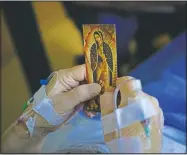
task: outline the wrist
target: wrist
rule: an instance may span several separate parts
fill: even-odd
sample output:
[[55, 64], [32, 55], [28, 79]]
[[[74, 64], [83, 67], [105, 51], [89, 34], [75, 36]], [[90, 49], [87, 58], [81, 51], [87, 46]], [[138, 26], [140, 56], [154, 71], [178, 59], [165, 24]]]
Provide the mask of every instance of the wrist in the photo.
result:
[[27, 139], [30, 138], [30, 134], [27, 127], [25, 123], [20, 121], [17, 121], [14, 126], [13, 129], [14, 134], [19, 138], [23, 139]]
[[50, 94], [53, 94], [53, 88], [56, 82], [57, 75], [54, 73], [50, 75], [47, 80], [41, 80], [41, 84], [42, 84], [41, 88], [37, 91], [29, 101], [27, 101], [27, 106], [23, 114], [20, 118], [20, 120], [24, 122], [26, 125], [30, 133], [30, 136], [39, 135], [41, 136], [46, 135], [46, 134], [55, 130], [64, 122], [64, 118], [59, 114], [55, 111], [53, 103], [54, 103], [53, 98]]
[[[42, 119], [42, 121], [40, 120], [36, 121], [32, 134], [29, 130], [28, 124], [25, 124], [27, 123], [21, 120], [17, 121], [17, 122], [14, 127], [14, 132], [16, 135], [18, 137], [22, 139], [37, 139], [44, 138], [48, 133], [52, 131], [52, 127], [50, 126], [51, 127], [46, 127], [43, 122], [43, 118], [38, 118], [41, 119]], [[36, 117], [40, 117], [39, 115]]]
[[[14, 127], [18, 130], [17, 132], [18, 135], [21, 134], [20, 136], [29, 137], [43, 137], [47, 135], [48, 133], [46, 129], [45, 128], [50, 126], [44, 118], [39, 115], [32, 109], [33, 107], [33, 103], [31, 103], [20, 117], [17, 122], [16, 126]], [[22, 131], [21, 133], [19, 132], [18, 131]], [[26, 135], [27, 132], [27, 136]]]

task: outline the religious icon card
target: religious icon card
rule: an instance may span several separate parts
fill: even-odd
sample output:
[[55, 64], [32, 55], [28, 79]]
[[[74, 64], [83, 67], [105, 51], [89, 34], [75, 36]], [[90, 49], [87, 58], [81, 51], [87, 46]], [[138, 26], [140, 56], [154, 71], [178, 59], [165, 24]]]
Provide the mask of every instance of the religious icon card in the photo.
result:
[[[87, 71], [87, 79], [88, 83], [98, 83], [101, 85], [103, 94], [105, 91], [109, 92], [113, 91], [116, 85], [117, 71], [117, 57], [116, 36], [116, 32], [115, 25], [113, 24], [89, 24], [87, 25], [83, 25], [83, 33], [84, 47], [85, 59]], [[99, 97], [95, 97], [95, 103], [93, 103], [89, 106], [87, 106], [87, 110], [94, 111], [100, 111], [99, 101]]]

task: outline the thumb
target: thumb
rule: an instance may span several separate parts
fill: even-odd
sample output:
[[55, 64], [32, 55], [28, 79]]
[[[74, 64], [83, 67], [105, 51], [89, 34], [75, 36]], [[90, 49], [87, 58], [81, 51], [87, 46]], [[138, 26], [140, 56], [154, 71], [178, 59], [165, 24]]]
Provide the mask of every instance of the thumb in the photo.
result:
[[78, 86], [67, 92], [63, 93], [63, 95], [61, 94], [57, 94], [59, 95], [55, 96], [56, 101], [59, 102], [56, 100], [62, 101], [58, 103], [60, 107], [60, 103], [62, 103], [63, 101], [64, 105], [63, 103], [63, 108], [68, 110], [69, 109], [75, 108], [74, 107], [82, 102], [89, 100], [100, 94], [101, 88], [101, 86], [100, 85], [96, 83], [91, 83], [93, 84], [87, 84]]

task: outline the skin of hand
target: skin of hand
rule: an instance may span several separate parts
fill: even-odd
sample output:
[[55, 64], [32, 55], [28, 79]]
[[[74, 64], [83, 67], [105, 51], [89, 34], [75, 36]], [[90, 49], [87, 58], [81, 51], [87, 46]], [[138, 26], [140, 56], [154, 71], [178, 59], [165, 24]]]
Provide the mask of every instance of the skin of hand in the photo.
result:
[[[158, 138], [153, 142], [152, 140], [152, 142], [154, 147], [152, 148], [151, 148], [153, 152], [159, 152], [161, 148], [160, 149], [161, 144], [160, 143], [162, 138], [163, 122], [163, 114], [161, 109], [160, 109], [158, 100], [156, 98], [145, 93], [141, 90], [138, 95], [135, 91], [134, 90], [136, 89], [133, 83], [134, 83], [133, 80], [135, 78], [128, 76], [123, 76], [125, 77], [118, 78], [116, 82], [117, 87], [120, 83], [124, 83], [120, 89], [121, 95], [121, 99], [120, 104], [118, 108], [121, 108], [127, 105], [128, 103], [128, 98], [130, 97], [135, 98], [133, 97], [137, 97], [137, 95], [144, 96], [148, 98], [151, 102], [151, 103], [154, 107], [157, 113], [156, 117], [154, 119], [154, 123], [156, 124], [157, 130], [156, 128], [157, 132], [156, 135], [159, 135], [154, 137]], [[104, 94], [100, 96], [100, 103], [102, 112], [102, 116], [104, 116], [113, 112], [114, 111], [113, 94], [112, 92], [105, 92]], [[111, 141], [112, 133], [105, 136], [105, 142]], [[125, 133], [122, 132], [122, 136], [124, 134], [125, 136]], [[103, 128], [105, 128], [104, 125]]]
[[[133, 84], [134, 82], [134, 78], [130, 76], [125, 76], [117, 79], [116, 84], [117, 86], [125, 81], [126, 81], [120, 89], [121, 95], [121, 99], [119, 107], [120, 108], [128, 104], [128, 98], [131, 97], [136, 97], [137, 95], [135, 91], [134, 93], [134, 88]], [[113, 99], [113, 92], [105, 92], [104, 94], [100, 96], [101, 102], [100, 101], [101, 109], [103, 111], [102, 115], [105, 115], [110, 113], [113, 112], [114, 108]], [[153, 101], [153, 106], [158, 110], [160, 110], [159, 106], [159, 102], [158, 101], [155, 97], [151, 96], [150, 95], [145, 93], [141, 90], [140, 92], [142, 96], [146, 96], [151, 100]], [[106, 101], [107, 103], [108, 106], [106, 106]]]
[[[46, 91], [49, 98], [52, 99], [55, 111], [68, 119], [70, 114], [74, 113], [75, 106], [79, 105], [85, 101], [89, 100], [100, 94], [101, 89], [100, 85], [95, 83], [89, 84], [80, 85], [80, 82], [85, 80], [86, 74], [86, 69], [85, 65], [81, 65], [68, 69], [63, 69], [56, 72], [53, 78], [52, 78], [47, 86]], [[13, 123], [5, 133], [2, 138], [3, 139], [2, 144], [2, 152], [7, 153], [40, 153], [41, 151], [41, 146], [44, 139], [50, 130], [47, 131], [47, 134], [42, 135], [41, 131], [37, 130], [38, 133], [35, 135], [39, 135], [41, 136], [29, 137], [28, 136], [24, 137], [19, 135], [24, 135], [26, 131], [25, 124], [20, 123], [22, 124]], [[46, 122], [42, 117], [38, 116], [36, 122], [37, 128], [53, 128], [52, 126], [46, 125]], [[53, 129], [50, 131], [54, 131], [54, 129]], [[58, 129], [57, 127], [55, 130]]]
[[[56, 72], [55, 73], [52, 80], [51, 80], [47, 86], [47, 94], [50, 99], [52, 99], [54, 106], [54, 108], [58, 114], [62, 115], [65, 120], [65, 122], [69, 120], [74, 114], [76, 111], [82, 107], [82, 103], [91, 99], [100, 94], [101, 90], [101, 86], [97, 83], [87, 84], [80, 85], [80, 82], [84, 81], [86, 78], [86, 69], [85, 65], [81, 65], [68, 69], [63, 69]], [[40, 121], [40, 123], [37, 123], [42, 125], [39, 125], [43, 127], [47, 124], [43, 122], [41, 118], [38, 122]], [[54, 129], [58, 129], [62, 124], [58, 126]]]

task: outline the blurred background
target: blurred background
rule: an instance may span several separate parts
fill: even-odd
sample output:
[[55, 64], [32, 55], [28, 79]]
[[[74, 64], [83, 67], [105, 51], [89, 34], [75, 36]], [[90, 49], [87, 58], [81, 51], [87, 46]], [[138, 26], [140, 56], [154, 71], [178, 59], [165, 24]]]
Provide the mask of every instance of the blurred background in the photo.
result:
[[[186, 126], [177, 126], [174, 122], [178, 122], [177, 118], [173, 114], [178, 114], [186, 117], [186, 110], [184, 110], [186, 106], [186, 77], [185, 79], [186, 71], [186, 36], [186, 16], [185, 12], [186, 6], [186, 2], [86, 2], [3, 2], [1, 14], [1, 34], [2, 38], [1, 63], [1, 114], [2, 118], [1, 133], [22, 113], [22, 104], [38, 90], [40, 86], [39, 82], [41, 78], [46, 78], [52, 71], [65, 68], [84, 63], [82, 29], [82, 24], [116, 24], [117, 38], [118, 66], [118, 76], [131, 75], [141, 79], [146, 92], [157, 97], [163, 109], [167, 123], [182, 131], [186, 131]], [[186, 119], [182, 124], [186, 124]], [[173, 99], [175, 94], [177, 98]]]

